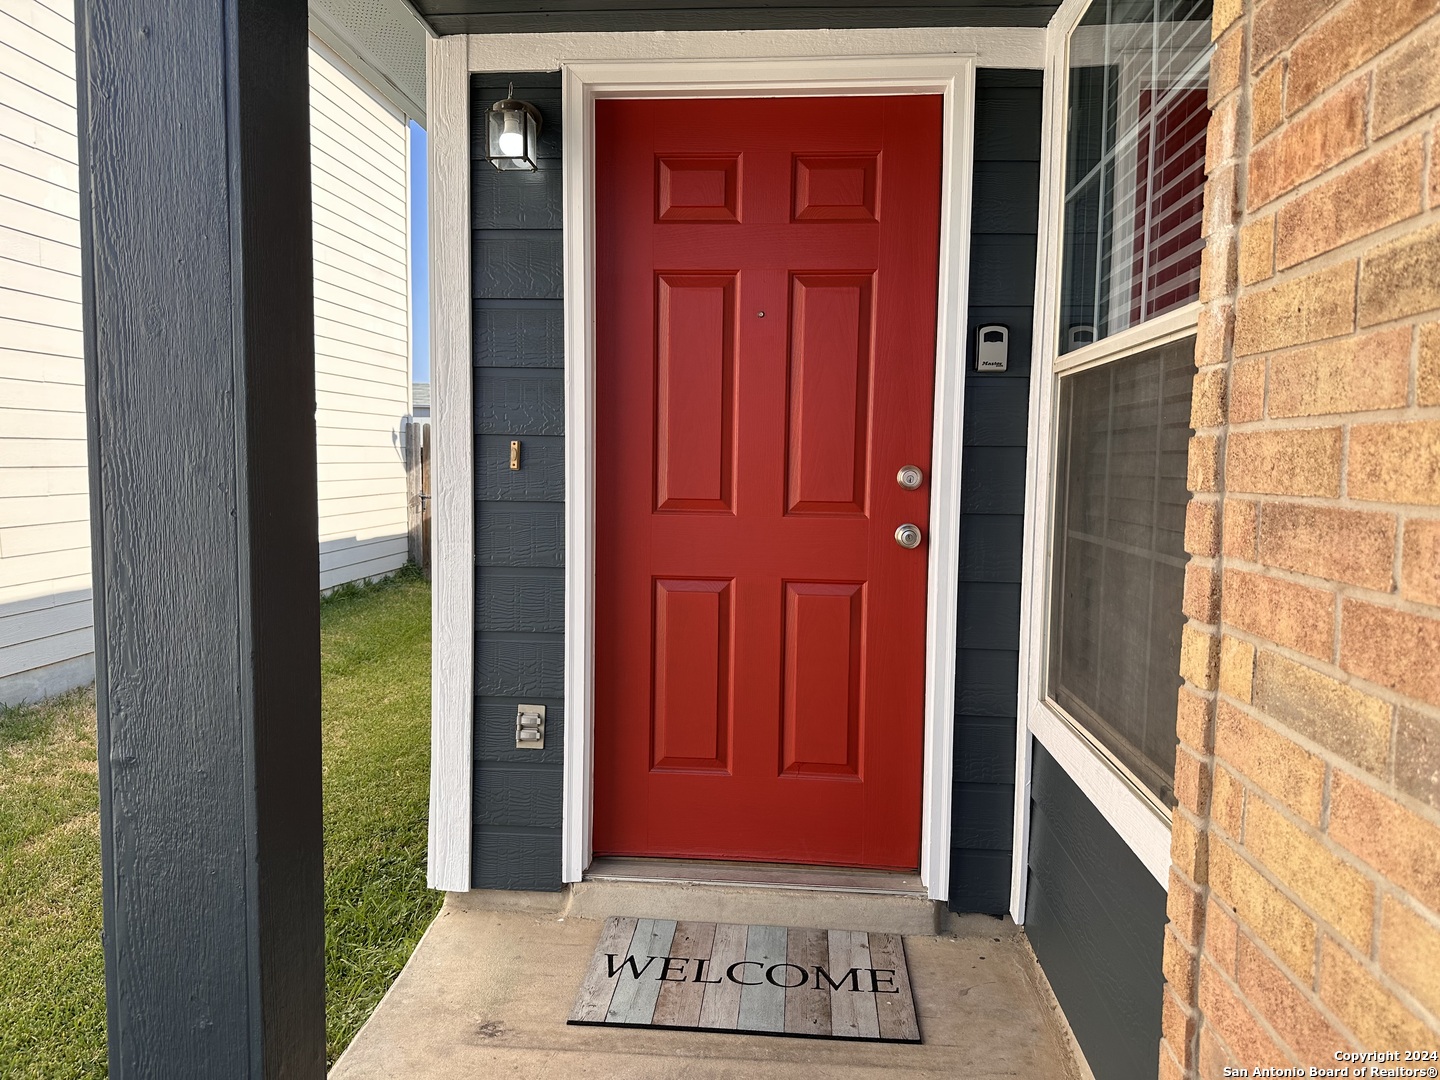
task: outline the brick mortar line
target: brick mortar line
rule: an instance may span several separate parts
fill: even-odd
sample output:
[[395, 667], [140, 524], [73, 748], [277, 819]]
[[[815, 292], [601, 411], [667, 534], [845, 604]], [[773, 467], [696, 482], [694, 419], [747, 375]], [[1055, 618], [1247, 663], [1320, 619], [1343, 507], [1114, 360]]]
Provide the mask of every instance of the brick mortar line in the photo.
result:
[[[1374, 90], [1373, 74], [1368, 73], [1357, 73], [1341, 85], [1324, 95], [1325, 100], [1332, 97], [1335, 91], [1349, 91], [1351, 87], [1363, 81], [1366, 83], [1362, 108], [1365, 130], [1361, 132], [1362, 143], [1322, 169], [1291, 187], [1252, 207], [1247, 200], [1242, 204], [1242, 210], [1248, 215], [1267, 211], [1278, 202], [1304, 189], [1310, 189], [1330, 173], [1352, 162], [1356, 157], [1364, 154], [1371, 146], [1368, 129], [1369, 104]], [[1298, 119], [1293, 115], [1283, 117], [1279, 125], [1251, 148], [1263, 152], [1269, 152], [1272, 148], [1263, 144], [1274, 142], [1278, 145], [1281, 135], [1311, 118], [1302, 114]], [[1289, 73], [1287, 68], [1286, 87], [1288, 93]], [[1312, 111], [1308, 107], [1304, 112]]]
[[[1245, 790], [1247, 809], [1250, 798], [1255, 798], [1285, 819], [1289, 824], [1300, 829], [1323, 849], [1375, 887], [1376, 898], [1391, 896], [1418, 907], [1429, 923], [1440, 923], [1440, 915], [1432, 911], [1418, 897], [1352, 852], [1340, 845], [1329, 833], [1299, 817], [1238, 764], [1222, 757], [1217, 759]], [[1238, 837], [1218, 828], [1213, 833], [1232, 846], [1255, 871], [1281, 891], [1307, 915], [1330, 930], [1333, 936], [1343, 937], [1342, 933], [1329, 918], [1319, 913], [1312, 904], [1304, 899], [1249, 847], [1242, 835]]]
[[[1344, 333], [1313, 340], [1245, 354], [1235, 358], [1242, 361], [1271, 360], [1335, 345], [1343, 341], [1358, 341], [1373, 335], [1397, 330], [1403, 327], [1417, 328], [1426, 326], [1440, 320], [1440, 307], [1397, 317], [1354, 329]], [[1260, 287], [1274, 282], [1272, 278], [1243, 287], [1253, 293], [1261, 293], [1269, 289]], [[1196, 368], [1201, 371], [1222, 366], [1217, 364]], [[1352, 260], [1346, 258], [1337, 260], [1336, 265]], [[1295, 277], [1303, 277], [1308, 275], [1302, 274]], [[1243, 421], [1247, 424], [1253, 421]]]
[[[1221, 978], [1234, 997], [1244, 1005], [1250, 1017], [1277, 1046], [1289, 1053], [1291, 1064], [1308, 1067], [1316, 1063], [1302, 1059], [1288, 1040], [1282, 1037], [1269, 1019], [1240, 987], [1236, 978], [1226, 971], [1211, 958], [1210, 966]], [[1339, 1031], [1353, 1040], [1352, 1048], [1363, 1049], [1364, 1043], [1354, 1036], [1346, 1025], [1339, 1023], [1337, 1018], [1336, 1026]], [[1281, 962], [1279, 966], [1283, 976], [1291, 974]], [[1245, 925], [1237, 919], [1237, 925], [1243, 929]], [[1232, 1056], [1237, 1061], [1241, 1060], [1232, 1050]], [[1299, 989], [1300, 984], [1290, 980]], [[1302, 995], [1306, 992], [1301, 987]]]
[[[1437, 620], [1437, 606], [1409, 599], [1397, 591], [1389, 592], [1353, 583], [1339, 581], [1272, 564], [1246, 559], [1242, 556], [1231, 556], [1245, 565], [1229, 568], [1240, 572], [1328, 593], [1337, 597], [1367, 603], [1417, 617]], [[1221, 622], [1227, 622], [1223, 617], [1223, 596]], [[1312, 660], [1318, 658], [1305, 653]], [[1433, 703], [1431, 707], [1438, 707], [1440, 703]]]
[[[1202, 1032], [1208, 1027], [1214, 1032], [1200, 1006], [1199, 987], [1209, 928], [1207, 912], [1213, 890], [1210, 884], [1209, 855], [1210, 837], [1214, 835], [1213, 784], [1217, 760], [1215, 752], [1216, 714], [1219, 667], [1219, 622], [1200, 626], [1214, 626], [1215, 677], [1216, 687], [1208, 689], [1191, 683], [1182, 676], [1182, 687], [1189, 687], [1204, 700], [1206, 715], [1204, 740], [1207, 745], [1196, 755], [1210, 780], [1204, 813], [1195, 815], [1196, 847], [1194, 857], [1205, 861], [1204, 883], [1195, 883], [1193, 895], [1201, 913], [1191, 964], [1193, 983], [1189, 1001], [1183, 1003], [1194, 1020], [1187, 1057], [1191, 1067], [1183, 1071], [1188, 1075], [1198, 1075]], [[1216, 466], [1216, 498], [1207, 502], [1214, 507], [1213, 534], [1217, 541], [1223, 537], [1225, 508], [1224, 492], [1226, 441], [1222, 438], [1218, 442]], [[1210, 570], [1218, 581], [1222, 579], [1224, 563], [1223, 545], [1211, 557], [1191, 556], [1186, 565], [1198, 565]], [[1235, 361], [1232, 345], [1227, 341], [1221, 343], [1225, 353], [1225, 386], [1229, 385]], [[1216, 298], [1206, 303], [1207, 312], [1233, 301], [1233, 292], [1229, 298]], [[1244, 20], [1246, 35], [1244, 53], [1249, 54], [1248, 20]], [[1248, 82], [1248, 76], [1242, 73], [1242, 87]], [[1224, 430], [1222, 426], [1210, 430]]]
[[[1239, 700], [1227, 694], [1222, 694], [1225, 704], [1267, 728], [1318, 760], [1326, 768], [1319, 825], [1306, 823], [1309, 829], [1317, 831], [1317, 835], [1328, 835], [1329, 819], [1329, 778], [1338, 769], [1400, 805], [1402, 798], [1410, 798], [1400, 791], [1394, 799], [1383, 787], [1394, 787], [1387, 778], [1377, 776], [1300, 732], [1256, 706]], [[1261, 782], [1244, 770], [1239, 763], [1217, 754], [1217, 761], [1258, 788]], [[1283, 804], [1279, 795], [1265, 791], [1266, 802], [1278, 808]], [[1437, 823], [1418, 813], [1413, 815], [1433, 826]]]
[[1418, 918], [1438, 934], [1440, 934], [1440, 915], [1427, 908], [1408, 893], [1401, 892], [1397, 894], [1393, 892], [1386, 894], [1403, 905], [1410, 914]]
[[[1372, 976], [1379, 975], [1376, 981], [1398, 986], [1394, 977], [1368, 956], [1359, 952], [1329, 920], [1318, 913], [1296, 893], [1294, 889], [1265, 865], [1241, 842], [1227, 835], [1222, 838], [1232, 850], [1233, 854], [1278, 892], [1316, 925], [1317, 938], [1329, 940], [1342, 947], [1362, 964]], [[1321, 951], [1318, 939], [1311, 955], [1315, 974], [1312, 993], [1319, 995], [1319, 972]], [[1252, 937], [1257, 931], [1238, 916], [1238, 908], [1226, 899], [1221, 901], [1234, 913], [1236, 924]], [[1433, 1015], [1429, 1009], [1420, 1004], [1418, 1014], [1433, 1027], [1440, 1029], [1440, 1021], [1432, 1019]], [[1294, 972], [1289, 963], [1276, 956], [1275, 961], [1281, 970], [1298, 977], [1300, 973]], [[1268, 805], [1264, 791], [1252, 790], [1247, 787], [1247, 795], [1259, 794]], [[1413, 900], [1410, 894], [1401, 892], [1400, 897], [1407, 900]], [[1385, 894], [1394, 895], [1394, 885]], [[1311, 1004], [1318, 1004], [1318, 997]]]
[[[1328, 183], [1343, 177], [1416, 135], [1429, 136], [1436, 117], [1440, 115], [1440, 105], [1410, 119], [1399, 126], [1372, 140], [1368, 127], [1368, 108], [1365, 142], [1345, 157], [1338, 160], [1263, 203], [1251, 208], [1247, 203], [1240, 206], [1244, 225], [1276, 216], [1288, 206]], [[1288, 121], [1282, 121], [1281, 125], [1261, 139], [1261, 143], [1267, 142], [1287, 129]], [[1326, 253], [1321, 252], [1309, 258], [1315, 258]]]
[[[1313, 413], [1289, 416], [1264, 416], [1256, 419], [1233, 422], [1225, 431], [1240, 434], [1359, 426], [1414, 421], [1440, 421], [1440, 405], [1419, 405], [1407, 404], [1386, 408], [1377, 408], [1340, 412]], [[1269, 362], [1266, 360], [1266, 382], [1269, 383]], [[1286, 494], [1278, 492], [1258, 492], [1256, 494]], [[1248, 362], [1252, 357], [1241, 358]]]
[[[1322, 660], [1269, 639], [1232, 622], [1222, 622], [1221, 635], [1273, 654], [1343, 685], [1391, 706], [1408, 707], [1408, 698], [1389, 687], [1368, 680], [1329, 661]], [[1422, 702], [1420, 708], [1412, 708], [1417, 713], [1440, 714], [1440, 708]], [[1216, 691], [1232, 702], [1257, 709], [1251, 701], [1243, 701], [1223, 691]], [[1430, 814], [1440, 814], [1440, 808], [1430, 808]], [[1346, 764], [1356, 769], [1355, 763], [1346, 759]], [[1277, 723], [1285, 722], [1274, 717]]]
[[[1317, 934], [1314, 968], [1309, 985], [1303, 984], [1268, 944], [1256, 937], [1252, 929], [1237, 919], [1238, 934], [1244, 936], [1251, 946], [1278, 969], [1285, 980], [1300, 991], [1301, 996], [1326, 1022], [1331, 1024], [1342, 1036], [1354, 1039], [1354, 1048], [1365, 1049], [1364, 1043], [1356, 1037], [1329, 1004], [1319, 997], [1319, 943]], [[1241, 998], [1256, 1014], [1260, 1015], [1249, 997], [1242, 993]]]
[[[1422, 207], [1427, 210], [1437, 209], [1431, 199], [1431, 191], [1430, 176], [1435, 164], [1435, 157], [1437, 152], [1435, 131], [1437, 127], [1431, 126], [1426, 132], [1423, 145], [1422, 162]], [[1416, 119], [1434, 119], [1435, 114], [1440, 114], [1440, 109], [1436, 109], [1432, 114], [1426, 114]]]
[[[1405, 595], [1404, 573], [1405, 569], [1404, 550], [1404, 539], [1408, 519], [1398, 512], [1395, 516], [1395, 529], [1391, 568], [1391, 591], [1386, 596], [1393, 595], [1402, 602], [1424, 607], [1433, 607], [1440, 617], [1440, 605], [1429, 605], [1422, 601], [1415, 601]], [[1340, 627], [1337, 622], [1336, 633], [1336, 641], [1338, 650]], [[1337, 603], [1337, 618], [1343, 605]]]
[[[1209, 908], [1214, 892], [1210, 882], [1210, 842], [1215, 833], [1214, 784], [1218, 760], [1215, 751], [1218, 698], [1220, 623], [1213, 624], [1214, 687], [1209, 689], [1192, 685], [1182, 674], [1182, 692], [1195, 693], [1204, 703], [1205, 719], [1202, 751], [1195, 755], [1206, 772], [1208, 786], [1203, 815], [1196, 815], [1195, 848], [1191, 862], [1204, 859], [1203, 883], [1195, 882], [1192, 894], [1199, 911], [1199, 925], [1191, 961], [1192, 987], [1184, 1011], [1193, 1018], [1183, 1074], [1198, 1077], [1203, 1046], [1202, 1036], [1208, 1028], [1234, 1060], [1238, 1060], [1200, 1008], [1200, 987], [1209, 931]], [[1238, 248], [1249, 179], [1244, 166], [1251, 152], [1253, 78], [1251, 68], [1253, 12], [1247, 3], [1227, 31], [1241, 35], [1240, 75], [1232, 94], [1236, 95], [1235, 131], [1228, 156], [1216, 165], [1216, 173], [1222, 175], [1227, 167], [1234, 169], [1234, 196], [1227, 233], [1226, 258], [1233, 254], [1236, 261], [1235, 277], [1224, 294], [1205, 298], [1204, 316], [1233, 310], [1238, 286]], [[1208, 568], [1217, 583], [1223, 582], [1227, 439], [1223, 438], [1225, 416], [1212, 430], [1219, 434], [1215, 457], [1214, 499], [1204, 498], [1204, 503], [1213, 508], [1212, 556], [1192, 556], [1186, 563]], [[1226, 413], [1236, 363], [1233, 316], [1222, 316], [1221, 350]], [[1208, 238], [1202, 254], [1202, 277], [1211, 278], [1204, 265], [1217, 254]], [[1218, 621], [1223, 594], [1217, 591], [1215, 615]], [[1212, 174], [1206, 173], [1206, 195], [1208, 199]], [[1187, 479], [1189, 471], [1190, 447], [1187, 443]], [[1190, 492], [1190, 502], [1202, 493]], [[1172, 871], [1178, 873], [1172, 853]]]
[[[1440, 22], [1440, 13], [1432, 14], [1406, 30], [1397, 38], [1358, 66], [1345, 72], [1337, 81], [1322, 89], [1309, 101], [1294, 110], [1289, 109], [1290, 60], [1294, 47], [1312, 33], [1324, 27], [1331, 19], [1348, 5], [1339, 4], [1316, 21], [1309, 24], [1294, 38], [1267, 59], [1259, 72], [1249, 72], [1252, 80], [1276, 62], [1285, 62], [1283, 108], [1280, 125], [1254, 144], [1259, 146], [1275, 134], [1323, 104], [1337, 91], [1347, 87], [1360, 76], [1375, 76], [1379, 69], [1405, 49], [1415, 38], [1423, 35]], [[1247, 36], [1247, 52], [1252, 40]], [[1375, 86], [1375, 79], [1371, 79], [1371, 91]]]
[[[1277, 259], [1270, 277], [1243, 287], [1248, 292], [1264, 291], [1256, 287], [1266, 283], [1283, 284], [1282, 278], [1287, 281], [1327, 269], [1356, 258], [1360, 259], [1362, 273], [1366, 259], [1379, 249], [1397, 241], [1412, 237], [1435, 223], [1436, 216], [1433, 210], [1425, 208], [1423, 190], [1428, 187], [1428, 175], [1422, 171], [1420, 205], [1413, 213], [1332, 247], [1315, 253], [1296, 263], [1281, 267]], [[1364, 331], [1371, 331], [1381, 323], [1359, 327]], [[1357, 274], [1357, 320], [1359, 311], [1358, 279], [1362, 274]], [[1385, 321], [1390, 322], [1402, 322], [1404, 317]], [[1357, 167], [1362, 167], [1369, 162], [1361, 162]], [[1276, 232], [1278, 248], [1278, 222]]]
[[[1400, 732], [1400, 714], [1401, 706], [1397, 703], [1391, 701], [1390, 728], [1388, 735], [1389, 743], [1386, 765], [1387, 771], [1387, 784], [1392, 787], [1398, 787], [1399, 746]], [[1418, 815], [1425, 821], [1430, 815]], [[1400, 806], [1405, 806], [1401, 801]], [[1328, 819], [1326, 825], [1328, 830]]]
[[[1392, 689], [1349, 672], [1335, 664], [1299, 652], [1289, 647], [1258, 636], [1253, 632], [1231, 623], [1221, 623], [1221, 635], [1276, 654], [1287, 660], [1375, 699], [1393, 708], [1397, 707], [1433, 718], [1440, 717], [1440, 706], [1424, 702], [1418, 702]], [[1423, 810], [1416, 812], [1417, 816], [1437, 818], [1436, 823], [1440, 828], [1440, 807], [1433, 807], [1415, 797], [1400, 792], [1405, 798], [1414, 800]], [[1364, 771], [1363, 767], [1333, 751], [1327, 751], [1338, 756], [1338, 761], [1347, 767]], [[1255, 708], [1260, 708], [1224, 692], [1227, 701]], [[1287, 726], [1282, 719], [1265, 715], [1275, 723]], [[1394, 783], [1388, 778], [1379, 778], [1388, 783]]]
[[1227, 498], [1231, 502], [1268, 503], [1281, 503], [1319, 509], [1345, 510], [1355, 513], [1387, 513], [1408, 520], [1430, 521], [1440, 518], [1440, 504], [1401, 504], [1365, 499], [1347, 498], [1262, 492], [1237, 492]]
[[1420, 1001], [1393, 975], [1382, 966], [1379, 961], [1363, 955], [1341, 937], [1331, 934], [1328, 940], [1348, 954], [1362, 970], [1396, 998], [1400, 1004], [1434, 1032], [1440, 1031], [1440, 1016]]
[[[1276, 289], [1352, 261], [1358, 262], [1357, 285], [1369, 258], [1391, 243], [1412, 238], [1440, 221], [1440, 208], [1432, 207], [1354, 239], [1290, 267], [1274, 269], [1271, 276], [1249, 284], [1238, 284], [1236, 292], [1231, 295], [1236, 302], [1247, 297], [1262, 295]], [[1433, 308], [1368, 324], [1361, 324], [1358, 303], [1355, 310], [1356, 324], [1348, 333], [1236, 356], [1240, 359], [1319, 344], [1329, 340], [1367, 333], [1421, 319], [1438, 309]], [[1241, 228], [1271, 215], [1256, 215], [1253, 220], [1242, 222]]]
[[1408, 358], [1409, 369], [1407, 375], [1406, 401], [1409, 408], [1423, 408], [1419, 403], [1419, 369], [1421, 354], [1422, 327], [1427, 324], [1412, 322], [1410, 350]]
[[[1169, 1042], [1163, 1034], [1159, 1042], [1161, 1054], [1168, 1055], [1173, 1065], [1174, 1071], [1182, 1077], [1188, 1076], [1188, 1071], [1183, 1066]], [[1173, 990], [1167, 988], [1162, 988], [1162, 994], [1169, 991], [1179, 1003], [1179, 996], [1173, 994]], [[1181, 1009], [1188, 1011], [1182, 1002]]]
[[[1224, 620], [1219, 624], [1222, 635], [1274, 653], [1289, 661], [1303, 666], [1390, 704], [1408, 705], [1409, 699], [1398, 691], [1355, 674], [1331, 662], [1320, 659], [1264, 637], [1252, 630]], [[1440, 705], [1422, 702], [1411, 711], [1440, 715]], [[1440, 807], [1431, 812], [1440, 813]]]
[[[1331, 853], [1344, 852], [1348, 855], [1342, 860], [1373, 883], [1383, 885], [1381, 892], [1396, 892], [1420, 903], [1418, 898], [1357, 855], [1333, 840], [1329, 831], [1329, 795], [1330, 781], [1337, 770], [1370, 788], [1386, 798], [1391, 798], [1390, 793], [1383, 790], [1384, 780], [1362, 770], [1352, 762], [1334, 762], [1332, 754], [1321, 755], [1310, 749], [1318, 744], [1302, 737], [1289, 740], [1300, 749], [1319, 759], [1326, 770], [1324, 796], [1327, 801], [1322, 807], [1321, 824], [1312, 824], [1297, 815], [1285, 805], [1281, 797], [1265, 788], [1259, 779], [1253, 776], [1237, 762], [1225, 757], [1216, 759], [1252, 794], [1260, 797], [1262, 802], [1276, 811], [1284, 811], [1286, 816], [1302, 823], [1306, 832], [1316, 838], [1326, 838], [1335, 848], [1326, 847]], [[1247, 715], [1273, 730], [1274, 719], [1262, 713], [1258, 719], [1249, 711]], [[1220, 830], [1222, 835], [1242, 846], [1245, 838]], [[1297, 733], [1287, 728], [1275, 733], [1284, 738]], [[1332, 926], [1328, 919], [1317, 915], [1321, 920]], [[1236, 703], [1232, 699], [1226, 702], [1234, 707]], [[1440, 918], [1440, 915], [1432, 915], [1431, 919]], [[1398, 805], [1401, 800], [1392, 798]], [[1370, 783], [1378, 779], [1380, 784]], [[1433, 826], [1433, 821], [1425, 823]]]

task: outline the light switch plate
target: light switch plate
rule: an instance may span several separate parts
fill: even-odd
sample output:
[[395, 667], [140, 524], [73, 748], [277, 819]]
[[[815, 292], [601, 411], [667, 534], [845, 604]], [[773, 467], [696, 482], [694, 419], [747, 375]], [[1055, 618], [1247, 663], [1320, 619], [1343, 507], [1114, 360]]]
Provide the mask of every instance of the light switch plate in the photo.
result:
[[521, 704], [517, 706], [516, 737], [515, 745], [517, 749], [544, 749], [544, 743], [546, 706], [537, 704]]

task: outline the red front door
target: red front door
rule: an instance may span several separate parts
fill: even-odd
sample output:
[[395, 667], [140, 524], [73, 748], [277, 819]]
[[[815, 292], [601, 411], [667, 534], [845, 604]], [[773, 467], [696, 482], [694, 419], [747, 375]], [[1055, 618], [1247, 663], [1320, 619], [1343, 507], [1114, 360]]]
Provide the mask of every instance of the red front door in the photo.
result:
[[[596, 104], [597, 270], [595, 771], [594, 852], [907, 868], [918, 866], [921, 817], [927, 544], [907, 550], [894, 537], [902, 522], [928, 533], [936, 308], [942, 105], [938, 97], [602, 101]], [[926, 482], [908, 491], [895, 478], [905, 464], [922, 468]]]

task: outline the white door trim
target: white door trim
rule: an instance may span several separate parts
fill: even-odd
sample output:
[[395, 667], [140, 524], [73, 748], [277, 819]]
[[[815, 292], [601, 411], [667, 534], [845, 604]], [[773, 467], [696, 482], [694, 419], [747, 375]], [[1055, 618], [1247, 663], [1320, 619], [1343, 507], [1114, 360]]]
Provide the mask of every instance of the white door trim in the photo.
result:
[[948, 898], [961, 432], [968, 286], [970, 191], [974, 66], [969, 58], [939, 57], [857, 59], [713, 60], [566, 64], [563, 73], [566, 140], [567, 502], [566, 772], [562, 878], [578, 882], [591, 858], [593, 683], [594, 482], [593, 435], [595, 294], [592, 271], [595, 216], [592, 142], [594, 102], [601, 97], [666, 96], [784, 96], [808, 94], [941, 93], [945, 100], [934, 435], [928, 581], [924, 775], [922, 803], [921, 879], [935, 900]]
[[427, 42], [428, 153], [433, 471], [432, 536], [432, 717], [428, 860], [427, 879], [431, 888], [465, 892], [471, 885], [475, 634], [474, 569], [475, 536], [470, 207], [469, 91], [465, 43], [461, 38], [437, 38]]
[[[979, 67], [1039, 69], [1044, 63], [1046, 31], [1031, 28], [480, 35], [431, 42], [430, 60], [432, 204], [433, 385], [464, 397], [434, 411], [438, 474], [441, 445], [470, 446], [469, 265], [468, 192], [440, 193], [441, 173], [469, 176], [468, 125], [446, 126], [437, 114], [450, 96], [467, 98], [470, 72], [562, 69], [564, 112], [566, 488], [565, 744], [562, 879], [578, 882], [592, 859], [593, 788], [594, 418], [594, 101], [601, 97], [775, 96], [930, 93], [944, 96], [942, 197], [926, 649], [925, 734], [920, 872], [932, 900], [949, 899], [961, 463], [968, 287], [975, 70]], [[452, 517], [463, 499], [469, 524], [449, 523], [437, 497], [434, 754], [432, 769], [431, 882], [439, 888], [468, 889], [473, 719], [473, 625], [459, 626], [460, 592], [473, 604], [474, 552], [472, 482], [465, 482]], [[441, 577], [447, 577], [445, 610], [455, 618], [441, 618]], [[462, 483], [458, 461], [449, 482]]]
[[1052, 344], [1059, 332], [1059, 290], [1063, 256], [1061, 240], [1068, 91], [1066, 72], [1069, 37], [1091, 0], [1064, 0], [1048, 26], [1045, 46], [1037, 252], [1027, 444], [1019, 652], [1019, 672], [1010, 915], [1016, 924], [1024, 924], [1028, 879], [1032, 768], [1030, 710], [1039, 692], [1042, 665], [1047, 654], [1044, 621], [1036, 617], [1042, 610], [1048, 577], [1042, 564], [1048, 561], [1049, 524], [1045, 514], [1048, 501], [1054, 407], [1050, 373]]

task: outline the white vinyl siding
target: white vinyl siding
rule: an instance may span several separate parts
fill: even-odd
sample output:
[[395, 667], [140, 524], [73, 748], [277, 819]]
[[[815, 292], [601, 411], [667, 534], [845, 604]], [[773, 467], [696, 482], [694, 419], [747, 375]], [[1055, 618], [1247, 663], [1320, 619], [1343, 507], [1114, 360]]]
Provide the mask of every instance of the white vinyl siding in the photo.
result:
[[0, 704], [37, 696], [87, 680], [93, 667], [85, 414], [82, 347], [77, 155], [72, 5], [60, 1], [0, 0]]
[[408, 138], [406, 121], [313, 41], [310, 51], [318, 458], [319, 462], [320, 582], [322, 589], [395, 571], [407, 558], [407, 511], [401, 425], [410, 401], [408, 233]]
[[[73, 6], [64, 0], [0, 0], [0, 705], [43, 696], [88, 681], [93, 671], [93, 650], [78, 209]], [[408, 138], [405, 120], [311, 41], [314, 206], [320, 588], [387, 574], [406, 560], [406, 482], [399, 439], [410, 396], [408, 233]]]

